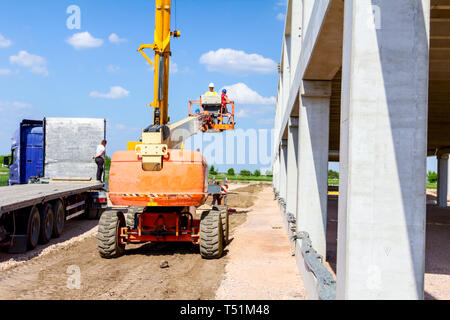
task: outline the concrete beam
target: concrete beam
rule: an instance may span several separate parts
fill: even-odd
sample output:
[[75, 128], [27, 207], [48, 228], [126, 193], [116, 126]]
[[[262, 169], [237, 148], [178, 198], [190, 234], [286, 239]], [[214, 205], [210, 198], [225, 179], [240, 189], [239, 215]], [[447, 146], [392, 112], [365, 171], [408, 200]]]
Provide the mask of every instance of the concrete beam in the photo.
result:
[[[299, 64], [300, 57], [302, 44], [302, 38], [303, 32], [302, 28], [303, 20], [302, 16], [303, 14], [303, 1], [290, 1], [291, 9], [290, 13], [291, 25], [290, 23], [291, 29], [291, 71], [292, 75], [295, 73]], [[291, 81], [293, 81], [293, 77], [291, 77]]]
[[429, 50], [430, 0], [381, 0], [377, 2], [382, 20], [381, 30], [367, 22], [373, 20], [372, 7], [373, 1], [345, 0], [345, 13], [342, 83], [340, 162], [340, 180], [337, 266], [337, 299], [422, 299], [424, 294], [426, 196], [426, 174]]
[[296, 262], [302, 278], [309, 300], [319, 300], [318, 289], [317, 291], [318, 285], [318, 281], [312, 270], [308, 266], [303, 255], [302, 250], [302, 240], [296, 240], [295, 247], [295, 254]]
[[299, 133], [298, 156], [298, 194], [297, 217], [297, 232], [302, 231], [309, 233], [312, 242], [314, 247], [321, 256], [326, 257], [326, 237], [328, 181], [329, 124], [331, 85], [331, 81], [303, 81], [302, 92], [300, 100]]
[[[305, 29], [305, 25], [309, 26], [303, 31], [303, 39], [300, 59], [296, 68], [295, 73], [291, 73], [292, 84], [286, 97], [283, 97], [284, 112], [281, 116], [279, 130], [282, 131], [287, 128], [290, 116], [303, 80], [305, 72], [307, 68], [315, 47], [316, 43], [326, 19], [334, 19], [333, 14], [338, 14], [339, 12], [335, 10], [330, 10], [332, 2], [342, 2], [342, 0], [323, 0], [319, 1], [309, 1], [305, 4], [309, 6], [313, 5], [311, 15], [304, 11], [308, 10], [304, 8], [303, 23], [303, 28]], [[281, 138], [274, 143], [276, 144], [280, 144]], [[325, 79], [314, 79], [317, 80], [332, 80], [327, 78]], [[340, 28], [337, 24], [335, 27]]]
[[303, 78], [307, 80], [316, 80], [320, 79], [325, 80], [332, 80], [341, 67], [342, 63], [343, 22], [344, 9], [344, 1], [339, 1], [333, 0], [330, 5], [314, 47], [313, 52], [307, 64]]

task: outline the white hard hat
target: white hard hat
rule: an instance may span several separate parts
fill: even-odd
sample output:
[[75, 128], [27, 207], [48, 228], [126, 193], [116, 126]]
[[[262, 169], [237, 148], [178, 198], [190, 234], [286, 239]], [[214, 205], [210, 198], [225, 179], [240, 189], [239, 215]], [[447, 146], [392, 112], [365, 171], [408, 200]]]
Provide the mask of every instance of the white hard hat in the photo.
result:
[[215, 87], [214, 83], [210, 83], [209, 86], [209, 88], [214, 88]]

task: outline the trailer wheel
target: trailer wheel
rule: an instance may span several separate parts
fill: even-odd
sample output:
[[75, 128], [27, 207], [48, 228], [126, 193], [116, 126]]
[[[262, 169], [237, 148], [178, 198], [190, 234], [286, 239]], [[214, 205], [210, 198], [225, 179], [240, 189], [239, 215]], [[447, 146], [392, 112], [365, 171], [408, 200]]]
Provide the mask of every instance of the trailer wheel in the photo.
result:
[[40, 213], [40, 227], [39, 242], [42, 244], [47, 244], [50, 240], [52, 236], [54, 221], [54, 215], [52, 207], [50, 204], [45, 204]]
[[200, 228], [200, 253], [203, 259], [216, 259], [220, 258], [223, 254], [223, 234], [221, 217], [220, 212], [215, 210], [203, 212], [201, 217]]
[[99, 222], [98, 233], [98, 250], [101, 257], [106, 259], [115, 258], [119, 257], [123, 255], [125, 251], [125, 245], [121, 244], [119, 240], [120, 228], [125, 227], [126, 225], [125, 218], [122, 212], [112, 211], [107, 211], [102, 214]]
[[92, 203], [89, 202], [89, 199], [86, 199], [86, 206], [84, 216], [84, 218], [90, 220], [94, 220], [99, 219], [101, 215], [104, 212], [100, 211], [103, 209], [96, 208], [92, 208]]
[[62, 235], [64, 227], [65, 221], [65, 209], [63, 203], [59, 200], [54, 203], [53, 208], [54, 217], [53, 230], [53, 237], [58, 238]]
[[28, 245], [28, 249], [34, 249], [37, 245], [39, 240], [40, 226], [40, 216], [38, 208], [35, 205], [31, 210], [29, 215], [27, 227]]
[[99, 210], [97, 209], [88, 208], [86, 211], [87, 211], [87, 219], [90, 220], [94, 220], [98, 219], [99, 215]]

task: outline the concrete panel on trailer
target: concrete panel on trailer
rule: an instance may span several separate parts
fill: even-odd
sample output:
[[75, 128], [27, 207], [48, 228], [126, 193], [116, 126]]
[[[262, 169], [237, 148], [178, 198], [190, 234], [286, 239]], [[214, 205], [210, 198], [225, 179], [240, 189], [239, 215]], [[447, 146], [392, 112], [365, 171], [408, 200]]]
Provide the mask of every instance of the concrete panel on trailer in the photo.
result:
[[96, 154], [97, 147], [106, 137], [106, 119], [72, 118], [47, 118], [44, 120], [45, 140], [45, 148], [44, 173], [46, 178], [89, 178], [96, 180], [97, 166], [93, 158]]

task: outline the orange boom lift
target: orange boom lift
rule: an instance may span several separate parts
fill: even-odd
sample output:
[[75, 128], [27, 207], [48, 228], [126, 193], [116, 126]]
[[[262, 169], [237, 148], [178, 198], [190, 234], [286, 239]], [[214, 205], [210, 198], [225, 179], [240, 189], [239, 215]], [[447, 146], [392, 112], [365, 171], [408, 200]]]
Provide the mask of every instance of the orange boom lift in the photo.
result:
[[[127, 151], [116, 152], [112, 157], [109, 178], [109, 196], [112, 203], [118, 209], [106, 211], [100, 218], [98, 236], [98, 251], [103, 258], [114, 258], [124, 254], [126, 245], [132, 243], [159, 242], [191, 242], [199, 245], [202, 257], [209, 259], [220, 258], [228, 241], [228, 207], [218, 206], [203, 212], [200, 219], [196, 219], [196, 209], [206, 203], [209, 194], [220, 194], [220, 186], [208, 186], [208, 164], [201, 153], [183, 149], [184, 141], [199, 131], [212, 132], [234, 129], [234, 102], [231, 113], [223, 114], [217, 107], [217, 101], [200, 103], [201, 107], [196, 113], [189, 112], [189, 117], [174, 124], [169, 124], [168, 107], [169, 71], [170, 47], [171, 37], [180, 37], [180, 31], [170, 31], [171, 0], [156, 0], [155, 29], [155, 42], [151, 45], [142, 44], [138, 50], [154, 68], [154, 101], [149, 105], [153, 107], [154, 117], [153, 124], [144, 129], [139, 142], [129, 142]], [[155, 55], [154, 62], [145, 54], [144, 49], [153, 49]]]

